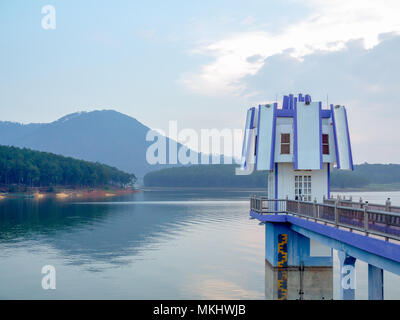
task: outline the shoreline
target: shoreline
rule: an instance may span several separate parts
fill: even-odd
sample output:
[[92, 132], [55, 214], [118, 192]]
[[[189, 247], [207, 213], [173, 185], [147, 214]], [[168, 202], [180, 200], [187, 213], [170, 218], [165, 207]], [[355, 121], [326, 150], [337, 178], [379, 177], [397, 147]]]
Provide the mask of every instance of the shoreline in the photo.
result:
[[44, 191], [39, 188], [33, 188], [28, 191], [11, 193], [13, 192], [0, 193], [0, 200], [5, 199], [38, 199], [51, 198], [60, 200], [67, 199], [73, 199], [80, 198], [84, 199], [97, 198], [106, 198], [125, 195], [129, 194], [138, 193], [143, 191], [139, 189], [125, 188], [112, 188], [108, 189], [94, 188], [68, 189], [69, 188], [58, 188], [56, 187], [54, 191]]
[[[178, 190], [176, 191], [192, 190], [205, 191], [209, 190], [218, 191], [240, 191], [244, 192], [248, 191], [259, 192], [267, 192], [267, 187], [263, 188], [236, 187], [148, 187], [142, 186], [141, 189], [143, 191], [171, 191]], [[382, 187], [373, 188], [367, 187], [369, 188], [331, 188], [331, 192], [387, 192], [400, 191], [400, 188], [395, 187], [388, 185], [389, 186], [382, 185]]]

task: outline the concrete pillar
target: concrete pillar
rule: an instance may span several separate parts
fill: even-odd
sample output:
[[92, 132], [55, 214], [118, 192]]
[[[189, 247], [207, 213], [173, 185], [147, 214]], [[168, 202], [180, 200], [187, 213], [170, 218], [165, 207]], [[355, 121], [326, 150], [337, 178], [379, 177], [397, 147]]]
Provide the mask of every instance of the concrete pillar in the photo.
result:
[[368, 294], [369, 300], [383, 300], [384, 298], [384, 290], [383, 273], [383, 269], [374, 266], [369, 264], [368, 267]]
[[353, 257], [346, 254], [346, 253], [339, 250], [338, 255], [340, 263], [340, 300], [355, 300], [356, 279], [356, 275], [355, 266], [356, 258]]
[[267, 262], [265, 265], [265, 299], [270, 300], [329, 300], [333, 299], [333, 267], [304, 267], [304, 270], [297, 267], [278, 268], [274, 268]]
[[332, 251], [331, 250], [323, 256], [313, 247], [313, 255], [310, 254], [311, 244], [310, 239], [292, 230], [289, 224], [285, 223], [274, 223], [266, 222], [265, 252], [266, 266], [266, 298], [282, 300], [291, 299], [332, 299], [333, 267]]
[[301, 263], [305, 267], [332, 267], [333, 264], [332, 255], [328, 256], [310, 256], [310, 239], [292, 230], [289, 224], [283, 223], [270, 223], [268, 222], [264, 225], [266, 226], [265, 243], [265, 258], [272, 267], [300, 267]]

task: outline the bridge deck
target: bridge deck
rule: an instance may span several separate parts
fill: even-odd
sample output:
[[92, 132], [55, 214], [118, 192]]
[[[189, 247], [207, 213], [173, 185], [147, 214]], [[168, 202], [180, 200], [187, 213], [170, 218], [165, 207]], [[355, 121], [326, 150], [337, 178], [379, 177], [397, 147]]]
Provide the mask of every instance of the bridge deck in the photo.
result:
[[392, 239], [400, 241], [400, 213], [384, 211], [385, 207], [383, 206], [363, 204], [347, 201], [336, 201], [332, 202], [332, 199], [328, 199], [324, 203], [308, 202], [283, 199], [271, 199], [253, 196], [250, 199], [250, 209], [254, 212], [265, 215], [278, 214], [288, 214], [314, 220], [315, 221], [332, 224], [337, 227], [347, 228], [351, 233], [355, 230], [363, 232], [366, 236], [373, 235], [383, 237], [387, 240]]
[[394, 273], [400, 275], [400, 214], [395, 212], [389, 212], [369, 210], [367, 206], [362, 208], [344, 207], [338, 201], [335, 205], [324, 203], [311, 203], [284, 199], [274, 200], [252, 196], [250, 216], [263, 222], [280, 223], [289, 223], [292, 230], [337, 250], [345, 252], [354, 257], [375, 266]]

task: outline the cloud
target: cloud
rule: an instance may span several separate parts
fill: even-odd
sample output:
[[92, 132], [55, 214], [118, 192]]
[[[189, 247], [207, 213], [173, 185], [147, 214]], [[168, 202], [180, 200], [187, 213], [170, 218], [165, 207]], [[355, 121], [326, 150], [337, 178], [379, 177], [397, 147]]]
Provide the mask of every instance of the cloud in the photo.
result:
[[378, 40], [379, 44], [370, 49], [365, 49], [363, 40], [353, 40], [345, 43], [342, 50], [333, 52], [323, 51], [305, 55], [301, 61], [287, 53], [278, 54], [267, 58], [256, 75], [245, 77], [243, 83], [247, 90], [259, 93], [252, 98], [251, 105], [258, 104], [265, 99], [289, 93], [309, 93], [314, 100], [324, 101], [322, 106], [326, 107], [326, 99], [328, 94], [329, 103], [345, 105], [348, 111], [353, 151], [356, 163], [367, 161], [386, 163], [391, 161], [395, 162], [400, 156], [400, 150], [393, 147], [400, 144], [400, 137], [396, 132], [400, 115], [400, 110], [397, 98], [400, 87], [399, 75], [400, 71], [400, 57], [397, 53], [400, 49], [400, 36], [392, 33], [379, 35]]
[[[320, 0], [307, 0], [302, 2], [311, 9], [311, 13], [300, 22], [288, 25], [278, 32], [274, 33], [264, 30], [236, 33], [221, 40], [202, 45], [194, 49], [192, 53], [208, 56], [212, 61], [200, 67], [199, 70], [186, 73], [181, 77], [181, 81], [194, 92], [205, 95], [241, 95], [248, 89], [243, 81], [245, 77], [256, 75], [263, 66], [265, 59], [272, 56], [285, 53], [301, 62], [307, 55], [322, 51], [332, 52], [344, 50], [348, 41], [361, 38], [362, 48], [370, 49], [379, 44], [379, 33], [400, 32], [400, 21], [397, 15], [400, 10], [400, 2], [396, 0], [371, 1], [351, 0], [336, 0], [332, 1]], [[252, 59], [252, 57], [260, 57], [260, 59]]]

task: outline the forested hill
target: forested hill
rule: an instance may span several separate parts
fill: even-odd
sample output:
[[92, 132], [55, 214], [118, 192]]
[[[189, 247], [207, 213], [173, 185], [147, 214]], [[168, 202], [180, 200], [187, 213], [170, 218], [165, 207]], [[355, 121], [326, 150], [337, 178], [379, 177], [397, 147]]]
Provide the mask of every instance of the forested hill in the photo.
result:
[[[144, 178], [144, 183], [146, 187], [219, 187], [262, 188], [267, 187], [268, 173], [264, 171], [256, 172], [247, 176], [235, 176], [235, 169], [236, 165], [198, 165], [196, 166], [184, 167], [165, 169], [148, 173]], [[340, 170], [334, 169], [331, 176], [331, 186], [334, 188], [373, 188], [378, 189], [384, 186], [388, 187], [391, 186], [396, 189], [400, 188], [400, 164], [366, 164], [355, 165], [355, 171]]]
[[267, 187], [268, 173], [264, 171], [255, 172], [250, 175], [235, 175], [235, 171], [236, 165], [230, 165], [221, 164], [217, 165], [198, 165], [172, 168], [164, 169], [147, 173], [144, 177], [144, 185], [147, 187], [233, 187], [231, 188], [238, 187]]
[[111, 185], [116, 186], [123, 186], [133, 182], [137, 179], [134, 174], [129, 174], [115, 168], [103, 164], [85, 161], [44, 152], [35, 151], [28, 149], [24, 149], [6, 146], [0, 146], [0, 184], [6, 185], [17, 184], [36, 187], [57, 186], [95, 187]]

